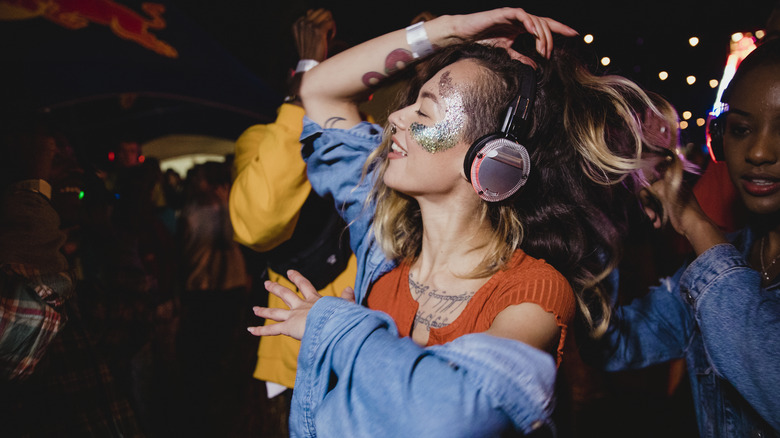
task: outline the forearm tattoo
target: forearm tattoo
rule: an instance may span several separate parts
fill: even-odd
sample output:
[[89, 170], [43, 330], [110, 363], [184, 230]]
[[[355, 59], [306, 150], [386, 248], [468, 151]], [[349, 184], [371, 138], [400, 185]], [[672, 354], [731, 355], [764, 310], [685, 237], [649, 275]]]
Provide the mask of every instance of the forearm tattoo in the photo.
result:
[[412, 54], [409, 50], [398, 48], [389, 53], [385, 60], [385, 72], [383, 73], [373, 71], [365, 73], [362, 79], [365, 86], [369, 88], [375, 88], [382, 80], [409, 65], [414, 59]]
[[474, 295], [475, 291], [452, 295], [445, 291], [440, 291], [418, 282], [414, 280], [410, 272], [409, 279], [409, 285], [412, 296], [419, 304], [418, 311], [414, 319], [414, 327], [420, 324], [424, 326], [429, 330], [432, 328], [440, 328], [448, 325], [458, 317], [463, 309]]
[[341, 117], [331, 117], [326, 120], [323, 127], [326, 129], [332, 129], [337, 122], [346, 120], [345, 118]]

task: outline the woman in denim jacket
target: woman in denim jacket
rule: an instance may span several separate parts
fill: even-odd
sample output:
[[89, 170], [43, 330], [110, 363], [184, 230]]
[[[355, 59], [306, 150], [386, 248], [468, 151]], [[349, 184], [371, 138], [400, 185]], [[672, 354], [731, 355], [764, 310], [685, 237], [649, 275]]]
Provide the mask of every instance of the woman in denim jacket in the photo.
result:
[[[605, 301], [594, 286], [605, 274], [602, 255], [615, 259], [621, 233], [619, 224], [600, 209], [613, 207], [617, 192], [634, 193], [612, 184], [640, 176], [641, 129], [638, 114], [659, 111], [640, 88], [621, 77], [595, 77], [565, 53], [552, 53], [552, 31], [572, 36], [576, 32], [553, 20], [531, 16], [521, 9], [504, 8], [465, 16], [444, 16], [388, 34], [340, 53], [307, 72], [300, 92], [307, 112], [302, 136], [309, 180], [320, 195], [333, 197], [350, 227], [351, 246], [359, 261], [354, 300], [370, 306], [384, 280], [406, 266], [411, 288], [459, 292], [448, 296], [456, 309], [461, 296], [472, 299], [501, 276], [523, 275], [507, 269], [516, 258], [533, 259], [541, 274], [521, 279], [543, 298], [502, 307], [485, 328], [478, 328], [447, 343], [424, 348], [438, 326], [420, 320], [431, 314], [448, 327], [460, 322], [459, 313], [423, 313], [424, 299], [415, 299], [420, 307], [408, 337], [398, 338], [397, 319], [338, 298], [319, 297], [306, 279], [293, 270], [287, 275], [303, 294], [303, 299], [275, 283], [266, 283], [267, 290], [281, 297], [292, 310], [255, 308], [255, 314], [281, 323], [249, 330], [256, 335], [288, 335], [302, 340], [290, 424], [294, 436], [484, 436], [535, 431], [549, 422], [556, 362], [561, 356], [563, 340], [577, 300], [583, 317]], [[361, 121], [356, 102], [386, 76], [414, 63], [417, 58], [427, 58], [406, 71], [415, 74], [385, 129]], [[505, 161], [519, 184], [508, 192], [495, 191], [489, 176], [482, 172], [494, 155]], [[510, 48], [519, 33], [531, 32], [539, 55], [523, 55]], [[471, 154], [472, 142], [501, 130], [498, 150]], [[537, 304], [550, 296], [570, 302], [571, 310], [566, 316]], [[501, 142], [508, 136], [518, 139], [530, 150], [530, 158]], [[398, 289], [385, 289], [389, 294], [403, 289], [406, 280], [402, 274]], [[465, 42], [480, 39], [495, 47]], [[530, 172], [522, 166], [533, 162]]]
[[[636, 369], [678, 358], [686, 359], [701, 437], [763, 437], [780, 436], [780, 315], [780, 72], [780, 39], [761, 45], [743, 61], [723, 96], [725, 112], [710, 126], [714, 149], [721, 149], [732, 180], [743, 203], [751, 213], [749, 226], [728, 237], [703, 213], [693, 195], [669, 189], [663, 179], [650, 187], [660, 199], [673, 227], [691, 243], [697, 257], [643, 297], [616, 309], [607, 333], [598, 344], [587, 347], [587, 354], [594, 363], [608, 370]], [[661, 225], [661, 216], [647, 210], [657, 227]]]

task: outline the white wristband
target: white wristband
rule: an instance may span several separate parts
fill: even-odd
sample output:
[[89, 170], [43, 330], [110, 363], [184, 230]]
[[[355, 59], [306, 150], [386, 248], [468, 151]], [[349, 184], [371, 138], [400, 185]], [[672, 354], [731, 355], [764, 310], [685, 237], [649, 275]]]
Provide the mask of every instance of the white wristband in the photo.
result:
[[298, 61], [298, 63], [295, 72], [298, 73], [306, 72], [307, 71], [319, 64], [319, 62], [315, 60], [311, 59], [302, 59]]
[[406, 28], [406, 36], [407, 42], [411, 48], [413, 57], [416, 59], [427, 56], [434, 52], [434, 49], [429, 39], [424, 27], [424, 22], [421, 21]]

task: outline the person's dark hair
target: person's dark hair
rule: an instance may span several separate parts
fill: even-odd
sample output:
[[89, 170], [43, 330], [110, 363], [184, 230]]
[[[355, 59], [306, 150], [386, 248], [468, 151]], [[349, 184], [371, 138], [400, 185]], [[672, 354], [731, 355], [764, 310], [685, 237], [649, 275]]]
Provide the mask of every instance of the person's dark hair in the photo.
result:
[[725, 103], [729, 103], [735, 84], [740, 82], [746, 75], [756, 68], [776, 64], [780, 64], [780, 38], [763, 43], [755, 48], [740, 64], [728, 86], [724, 91], [721, 100]]

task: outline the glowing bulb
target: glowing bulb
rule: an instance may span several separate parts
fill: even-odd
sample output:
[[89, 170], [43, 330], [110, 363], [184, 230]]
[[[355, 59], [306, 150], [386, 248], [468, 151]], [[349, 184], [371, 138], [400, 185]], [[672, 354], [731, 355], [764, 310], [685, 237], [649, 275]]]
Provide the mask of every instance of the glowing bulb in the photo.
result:
[[704, 118], [697, 118], [696, 121], [697, 126], [699, 126], [700, 127], [705, 125], [706, 121]]
[[687, 83], [690, 85], [694, 84], [696, 81], [696, 77], [692, 75], [686, 78]]
[[609, 65], [611, 61], [609, 57], [604, 57], [601, 59], [601, 63], [604, 67], [605, 66]]
[[719, 83], [720, 82], [716, 79], [711, 79], [709, 82], [709, 84], [711, 88], [715, 88], [718, 87]]
[[85, 195], [85, 192], [84, 191], [80, 191], [78, 197], [79, 201], [80, 200], [84, 199]]
[[760, 39], [764, 38], [765, 34], [765, 31], [763, 30], [757, 30], [755, 33], [755, 35], [757, 39]]
[[689, 40], [689, 44], [693, 47], [694, 47], [699, 43], [699, 39], [696, 37], [691, 37]]
[[683, 119], [686, 120], [690, 119], [692, 117], [692, 113], [689, 111], [684, 111], [682, 114]]
[[584, 42], [587, 44], [593, 43], [594, 39], [593, 35], [589, 34], [586, 34], [583, 38]]
[[744, 37], [743, 33], [739, 32], [732, 34], [731, 38], [733, 42], [738, 42]]
[[681, 121], [679, 125], [680, 127], [680, 129], [686, 129], [688, 126], [688, 122], [686, 121]]
[[669, 77], [668, 72], [664, 71], [660, 71], [658, 75], [660, 80], [664, 81], [665, 80]]

